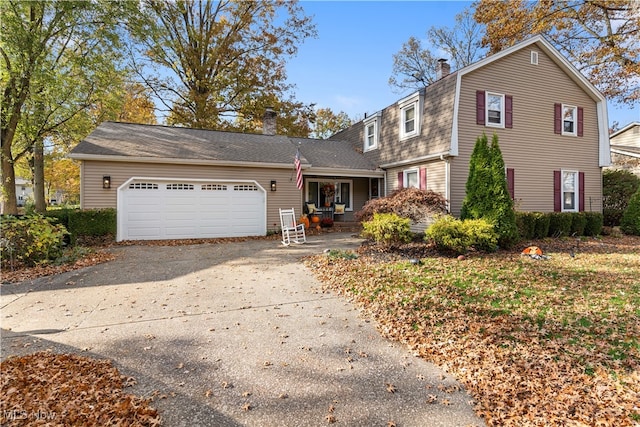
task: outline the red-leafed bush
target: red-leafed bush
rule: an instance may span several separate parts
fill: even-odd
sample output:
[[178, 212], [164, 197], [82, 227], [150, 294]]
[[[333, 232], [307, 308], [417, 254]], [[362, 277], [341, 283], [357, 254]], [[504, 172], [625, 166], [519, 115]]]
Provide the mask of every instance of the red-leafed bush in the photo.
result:
[[370, 221], [375, 213], [394, 213], [401, 217], [420, 222], [434, 215], [446, 213], [447, 200], [440, 194], [430, 190], [422, 190], [415, 188], [404, 188], [393, 192], [388, 196], [368, 201], [361, 210], [355, 213], [355, 218], [359, 221]]

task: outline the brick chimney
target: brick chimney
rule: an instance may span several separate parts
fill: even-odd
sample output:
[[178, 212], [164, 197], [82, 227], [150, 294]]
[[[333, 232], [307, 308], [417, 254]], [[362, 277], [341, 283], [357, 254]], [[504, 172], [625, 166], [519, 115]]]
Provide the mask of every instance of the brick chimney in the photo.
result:
[[436, 68], [436, 80], [439, 80], [445, 77], [450, 74], [450, 66], [447, 61], [447, 59], [441, 58], [443, 59], [438, 59], [438, 62]]
[[271, 107], [267, 107], [264, 114], [263, 119], [263, 135], [276, 135], [276, 121], [277, 113]]

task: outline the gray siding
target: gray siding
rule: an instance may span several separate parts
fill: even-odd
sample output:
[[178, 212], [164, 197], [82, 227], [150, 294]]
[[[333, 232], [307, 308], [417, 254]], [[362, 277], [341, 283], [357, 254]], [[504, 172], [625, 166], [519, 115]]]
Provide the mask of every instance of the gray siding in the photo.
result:
[[[382, 110], [379, 120], [379, 133], [378, 148], [365, 152], [365, 157], [376, 165], [387, 164], [403, 160], [408, 160], [448, 151], [450, 147], [456, 79], [455, 74], [452, 74], [424, 89], [424, 94], [419, 135], [405, 140], [400, 141], [400, 109], [396, 103]], [[364, 129], [362, 121], [335, 135], [331, 139], [350, 141], [353, 147], [358, 151], [363, 151]]]
[[[216, 167], [197, 165], [178, 165], [146, 163], [91, 161], [84, 160], [82, 164], [81, 173], [81, 207], [85, 209], [106, 208], [117, 208], [117, 187], [133, 176], [142, 177], [235, 180], [247, 180], [256, 181], [266, 190], [267, 200], [267, 229], [271, 230], [280, 227], [279, 208], [295, 208], [297, 214], [302, 214], [302, 192], [297, 189], [291, 169], [244, 168], [234, 167]], [[111, 189], [106, 190], [102, 188], [102, 175], [109, 175], [112, 181]], [[277, 192], [270, 191], [270, 180], [277, 180]]]
[[[402, 160], [408, 160], [443, 152], [449, 150], [450, 145], [456, 80], [455, 75], [451, 75], [433, 84], [424, 90], [424, 94], [419, 135], [405, 140], [400, 140], [400, 109], [398, 105], [394, 104], [384, 109], [381, 115], [380, 136], [377, 149], [366, 152], [364, 156], [379, 165], [392, 163]], [[359, 140], [363, 141], [363, 130], [360, 128]], [[362, 141], [359, 148], [362, 149]]]
[[[516, 207], [523, 211], [553, 211], [553, 171], [562, 169], [585, 172], [585, 210], [602, 211], [602, 197], [601, 172], [599, 165], [598, 121], [595, 102], [560, 69], [544, 52], [533, 45], [491, 63], [462, 77], [459, 104], [458, 126], [459, 132], [459, 155], [451, 160], [451, 211], [458, 216], [465, 191], [470, 156], [477, 138], [485, 132], [490, 141], [494, 131], [498, 136], [506, 167], [515, 169], [515, 189]], [[513, 128], [508, 130], [476, 125], [476, 90], [489, 91], [513, 96]], [[554, 103], [563, 103], [584, 108], [584, 137], [561, 136], [554, 133]], [[536, 50], [539, 54], [539, 65], [531, 65], [530, 60], [530, 50]]]

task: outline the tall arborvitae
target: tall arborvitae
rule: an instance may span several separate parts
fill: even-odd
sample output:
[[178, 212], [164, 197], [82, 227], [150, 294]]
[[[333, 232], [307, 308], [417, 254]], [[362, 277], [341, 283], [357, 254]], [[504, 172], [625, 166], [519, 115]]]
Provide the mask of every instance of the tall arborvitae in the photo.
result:
[[477, 138], [470, 160], [469, 169], [469, 174], [466, 185], [466, 195], [461, 208], [461, 219], [476, 219], [481, 217], [492, 207], [492, 196], [488, 184], [491, 180], [491, 164], [490, 151], [486, 134]]
[[491, 213], [487, 215], [494, 222], [495, 228], [499, 236], [499, 245], [503, 247], [510, 247], [514, 244], [518, 237], [518, 232], [514, 207], [514, 203], [509, 193], [504, 161], [502, 155], [498, 142], [498, 136], [494, 133], [491, 145], [490, 152], [492, 175], [491, 189], [492, 207]]
[[477, 219], [482, 218], [492, 221], [499, 236], [499, 244], [503, 247], [510, 247], [516, 241], [518, 234], [515, 217], [514, 205], [509, 193], [506, 178], [505, 167], [498, 141], [498, 137], [494, 134], [490, 147], [487, 138], [484, 134], [477, 139], [470, 159], [469, 174], [466, 186], [466, 195], [461, 208], [461, 219]]

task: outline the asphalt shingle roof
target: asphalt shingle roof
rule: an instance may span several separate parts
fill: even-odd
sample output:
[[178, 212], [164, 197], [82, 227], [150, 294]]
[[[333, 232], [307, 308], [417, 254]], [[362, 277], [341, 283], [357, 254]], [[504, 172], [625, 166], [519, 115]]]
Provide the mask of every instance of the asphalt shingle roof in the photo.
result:
[[174, 127], [113, 122], [105, 122], [100, 125], [71, 151], [72, 157], [79, 158], [86, 156], [101, 156], [137, 159], [163, 159], [219, 161], [282, 164], [292, 164], [296, 152], [296, 148], [300, 148], [302, 164], [311, 163], [312, 167], [345, 168], [371, 170], [377, 169], [359, 153], [354, 150], [349, 143], [341, 141], [292, 138], [276, 135], [250, 134]]

